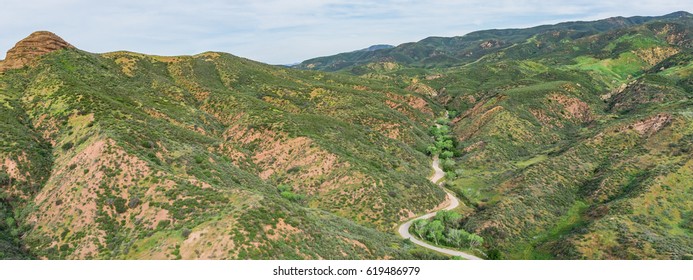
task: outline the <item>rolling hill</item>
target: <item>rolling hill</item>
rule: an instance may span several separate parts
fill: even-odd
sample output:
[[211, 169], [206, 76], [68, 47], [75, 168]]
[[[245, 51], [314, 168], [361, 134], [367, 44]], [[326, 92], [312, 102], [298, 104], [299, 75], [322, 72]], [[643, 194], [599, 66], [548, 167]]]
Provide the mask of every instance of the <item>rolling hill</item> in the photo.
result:
[[660, 17], [613, 18], [592, 22], [575, 22], [517, 30], [481, 31], [455, 38], [432, 38], [373, 53], [359, 61], [345, 61], [339, 56], [309, 60], [300, 66], [306, 68], [336, 70], [371, 79], [388, 81], [408, 90], [430, 96], [452, 113], [448, 123], [456, 137], [456, 155], [448, 164], [447, 187], [455, 191], [468, 205], [458, 227], [485, 237], [487, 251], [498, 257], [518, 259], [689, 259], [693, 257], [691, 225], [693, 209], [690, 144], [693, 140], [691, 112], [692, 82], [691, 65], [693, 16], [685, 11]]
[[396, 258], [411, 257], [403, 243], [386, 231], [408, 217], [436, 206], [445, 194], [427, 180], [428, 158], [423, 151], [428, 140], [427, 125], [440, 108], [424, 96], [392, 87], [384, 83], [341, 75], [299, 71], [266, 65], [222, 53], [205, 53], [194, 56], [164, 57], [125, 52], [95, 54], [81, 51], [49, 32], [37, 32], [16, 44], [2, 63], [0, 78], [2, 133], [0, 140], [3, 247], [3, 257], [16, 258], [18, 251], [35, 258], [266, 258]]

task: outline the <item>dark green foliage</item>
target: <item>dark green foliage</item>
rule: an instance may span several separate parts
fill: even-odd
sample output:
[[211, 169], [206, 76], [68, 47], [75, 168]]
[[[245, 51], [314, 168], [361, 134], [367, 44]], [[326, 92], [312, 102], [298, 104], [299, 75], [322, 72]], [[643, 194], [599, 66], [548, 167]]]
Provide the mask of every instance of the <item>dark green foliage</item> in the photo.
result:
[[4, 186], [9, 185], [9, 184], [11, 180], [10, 175], [3, 171], [0, 171], [0, 185]]
[[187, 228], [183, 228], [181, 231], [181, 235], [184, 239], [188, 238], [188, 237], [191, 233], [192, 231], [191, 230]]
[[162, 220], [156, 225], [156, 229], [158, 230], [162, 230], [166, 228], [170, 225], [171, 221], [169, 220]]
[[113, 204], [117, 213], [120, 214], [125, 213], [127, 210], [126, 204], [126, 200], [121, 197], [116, 197], [114, 200]]
[[74, 144], [72, 142], [68, 142], [64, 144], [61, 147], [62, 150], [65, 151], [70, 150], [73, 146]]

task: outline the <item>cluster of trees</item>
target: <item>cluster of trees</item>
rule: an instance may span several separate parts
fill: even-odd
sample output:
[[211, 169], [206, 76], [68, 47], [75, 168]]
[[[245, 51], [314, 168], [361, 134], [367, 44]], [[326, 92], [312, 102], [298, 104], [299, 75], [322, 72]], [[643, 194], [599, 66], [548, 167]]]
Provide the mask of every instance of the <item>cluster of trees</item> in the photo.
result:
[[450, 180], [457, 178], [462, 172], [462, 170], [455, 170], [456, 163], [453, 158], [460, 155], [456, 148], [456, 141], [451, 132], [452, 132], [449, 126], [450, 120], [442, 118], [437, 120], [437, 125], [430, 128], [430, 134], [434, 137], [435, 143], [427, 147], [427, 151], [432, 155], [438, 155], [441, 161], [442, 168], [446, 173], [446, 178]]
[[417, 220], [412, 224], [412, 231], [421, 239], [433, 242], [437, 245], [445, 245], [459, 248], [463, 247], [474, 248], [482, 245], [484, 241], [482, 237], [459, 228], [458, 229], [461, 217], [458, 213], [445, 210], [438, 211], [432, 220], [423, 219]]

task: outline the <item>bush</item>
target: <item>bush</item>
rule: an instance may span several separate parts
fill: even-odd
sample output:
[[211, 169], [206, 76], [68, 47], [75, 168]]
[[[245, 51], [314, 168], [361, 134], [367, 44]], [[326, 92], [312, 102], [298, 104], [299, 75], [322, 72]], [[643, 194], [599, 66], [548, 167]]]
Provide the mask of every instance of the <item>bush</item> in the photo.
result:
[[126, 204], [126, 200], [125, 199], [121, 197], [116, 197], [118, 198], [115, 198], [113, 203], [115, 207], [116, 212], [119, 214], [121, 214], [127, 211], [127, 209], [125, 205]]
[[68, 142], [64, 144], [61, 147], [62, 150], [65, 151], [69, 150], [73, 147], [73, 143], [72, 142]]
[[205, 157], [202, 155], [195, 155], [194, 157], [195, 163], [200, 164], [204, 162], [205, 161]]
[[186, 239], [187, 239], [189, 235], [190, 235], [192, 231], [191, 230], [187, 228], [183, 228], [181, 232], [181, 236]]
[[170, 225], [171, 221], [169, 220], [162, 220], [161, 222], [160, 220], [156, 227], [156, 230], [160, 230], [164, 229]]
[[502, 259], [502, 255], [499, 249], [494, 248], [487, 251], [487, 259], [492, 260], [500, 260]]
[[4, 171], [0, 171], [0, 185], [9, 185], [10, 180], [10, 176], [5, 172]]
[[143, 141], [141, 145], [145, 148], [150, 149], [154, 147], [154, 143], [151, 141]]
[[128, 203], [128, 207], [132, 209], [133, 208], [137, 207], [140, 203], [140, 199], [137, 197], [132, 197]]
[[286, 191], [281, 193], [281, 196], [288, 200], [296, 202], [303, 200], [304, 196], [299, 194], [296, 194], [290, 191]]

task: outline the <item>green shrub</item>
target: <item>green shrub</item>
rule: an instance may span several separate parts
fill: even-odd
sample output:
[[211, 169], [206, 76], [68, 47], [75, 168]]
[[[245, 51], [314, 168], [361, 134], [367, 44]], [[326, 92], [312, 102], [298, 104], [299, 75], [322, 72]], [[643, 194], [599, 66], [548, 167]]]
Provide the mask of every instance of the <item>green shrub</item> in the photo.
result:
[[115, 209], [118, 214], [121, 214], [127, 211], [126, 205], [126, 201], [125, 199], [121, 197], [116, 197], [113, 202]]
[[10, 178], [9, 174], [8, 174], [4, 171], [0, 171], [0, 185], [9, 185], [10, 181], [11, 178]]
[[65, 151], [69, 150], [73, 147], [73, 143], [72, 142], [68, 142], [64, 144], [61, 147], [62, 150]]

